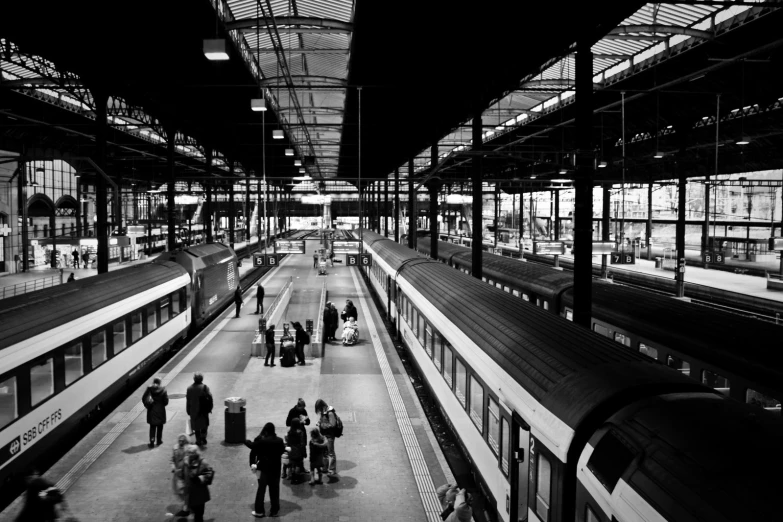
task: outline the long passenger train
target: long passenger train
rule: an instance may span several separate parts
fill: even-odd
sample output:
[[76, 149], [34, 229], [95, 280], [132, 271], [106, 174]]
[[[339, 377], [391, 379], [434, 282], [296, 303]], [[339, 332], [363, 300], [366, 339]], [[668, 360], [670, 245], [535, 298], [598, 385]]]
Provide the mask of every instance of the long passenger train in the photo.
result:
[[[591, 329], [627, 347], [657, 360], [719, 390], [737, 400], [780, 412], [780, 405], [783, 398], [783, 353], [778, 348], [783, 332], [783, 327], [769, 323], [630, 287], [594, 280], [592, 287], [592, 308]], [[483, 276], [484, 281], [553, 313], [571, 320], [573, 305], [573, 274], [546, 267], [484, 252], [482, 256]], [[456, 244], [438, 241], [438, 259], [466, 273], [472, 273], [472, 250]], [[418, 239], [417, 248], [422, 254], [429, 255], [431, 250], [430, 238]]]
[[716, 521], [772, 520], [779, 516], [777, 495], [781, 488], [783, 420], [779, 416], [738, 402], [658, 362], [595, 333], [591, 333], [535, 305], [417, 253], [373, 232], [363, 231], [364, 251], [373, 254], [373, 267], [362, 268], [422, 376], [462, 445], [492, 517], [505, 521], [555, 522]]

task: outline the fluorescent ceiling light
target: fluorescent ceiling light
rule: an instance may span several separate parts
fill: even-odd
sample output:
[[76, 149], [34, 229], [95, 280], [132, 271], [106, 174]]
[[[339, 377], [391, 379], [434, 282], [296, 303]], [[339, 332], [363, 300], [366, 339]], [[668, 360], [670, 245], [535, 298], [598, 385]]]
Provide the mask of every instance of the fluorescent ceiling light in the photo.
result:
[[654, 153], [654, 158], [659, 159], [663, 158], [665, 153], [658, 151]]
[[495, 128], [495, 130], [503, 130], [504, 128], [504, 126], [502, 124], [498, 124]]
[[532, 179], [536, 179], [537, 177], [537, 175], [531, 175], [530, 178]]
[[605, 161], [600, 161], [598, 165], [598, 168], [606, 168], [607, 166], [607, 162]]
[[225, 39], [205, 39], [203, 42], [203, 52], [208, 60], [219, 61], [229, 60], [229, 56], [226, 51]]
[[567, 174], [568, 171], [565, 169], [561, 168], [558, 172], [560, 175], [564, 175]]
[[257, 99], [251, 99], [251, 110], [257, 112], [261, 111], [262, 112], [267, 110], [266, 105], [265, 99], [264, 98], [261, 98]]
[[283, 139], [284, 137], [283, 131], [278, 129], [279, 130], [273, 130], [273, 139]]
[[736, 142], [737, 145], [746, 145], [750, 143], [750, 138], [746, 136], [742, 136], [741, 139]]
[[552, 179], [551, 182], [556, 183], [568, 183], [574, 181], [570, 179]]
[[295, 159], [294, 162], [294, 166], [300, 167], [302, 164], [301, 160], [299, 159]]
[[311, 181], [312, 179], [309, 175], [306, 175], [302, 176], [297, 176], [292, 178], [292, 179], [300, 181]]
[[306, 169], [304, 167], [300, 167], [299, 169], [299, 173], [305, 174], [306, 173]]
[[290, 149], [285, 149], [285, 155], [288, 156], [293, 156], [294, 154], [294, 150], [289, 148]]

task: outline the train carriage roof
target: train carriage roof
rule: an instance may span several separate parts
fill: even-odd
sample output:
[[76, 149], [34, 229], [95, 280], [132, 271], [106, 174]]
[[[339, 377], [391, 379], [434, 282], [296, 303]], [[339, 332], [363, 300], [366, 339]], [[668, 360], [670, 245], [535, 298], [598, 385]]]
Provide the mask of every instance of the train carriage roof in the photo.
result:
[[0, 350], [102, 309], [108, 306], [188, 274], [183, 267], [173, 262], [158, 262], [137, 265], [5, 299], [0, 306]]
[[413, 259], [419, 259], [426, 260], [425, 256], [420, 256], [418, 253], [383, 236], [374, 232], [365, 229], [362, 232], [363, 241], [371, 246], [396, 273], [404, 264], [409, 263]]
[[[438, 259], [439, 259], [449, 264], [453, 255], [467, 251], [471, 249], [461, 245], [442, 241], [438, 241]], [[425, 255], [429, 255], [431, 251], [430, 248], [430, 238], [423, 238], [418, 240], [417, 245], [418, 250]]]
[[164, 253], [157, 257], [153, 262], [158, 262], [175, 261], [191, 270], [199, 270], [207, 267], [224, 263], [232, 259], [236, 260], [236, 255], [230, 247], [221, 243], [207, 243], [182, 249], [179, 249]]

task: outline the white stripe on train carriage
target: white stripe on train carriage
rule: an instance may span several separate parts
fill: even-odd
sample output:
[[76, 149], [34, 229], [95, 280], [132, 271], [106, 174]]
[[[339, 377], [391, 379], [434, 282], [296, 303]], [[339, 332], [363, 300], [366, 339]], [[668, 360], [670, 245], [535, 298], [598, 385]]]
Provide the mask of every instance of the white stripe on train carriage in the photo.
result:
[[431, 522], [439, 522], [442, 509], [430, 474], [406, 409], [379, 337], [376, 327], [368, 310], [368, 305], [363, 296], [355, 271], [351, 270], [352, 278], [359, 297], [359, 305], [362, 309], [367, 327], [392, 405], [397, 423], [401, 433], [407, 454], [427, 518]]
[[[531, 433], [564, 463], [567, 459], [568, 448], [574, 436], [574, 430], [544, 407], [499, 365], [455, 326], [452, 321], [424, 298], [421, 293], [407, 281], [402, 272], [396, 281], [401, 290], [410, 298], [427, 319], [452, 345], [478, 375], [487, 383], [497, 383], [507, 401], [531, 427]], [[373, 259], [377, 258], [388, 271], [392, 269], [376, 254]], [[493, 389], [493, 393], [497, 393], [498, 389]]]
[[667, 522], [667, 519], [663, 516], [651, 505], [632, 487], [621, 478], [617, 483], [612, 494], [613, 503], [617, 514], [617, 519], [626, 522]]
[[0, 351], [0, 374], [34, 359], [51, 351], [54, 346], [59, 346], [89, 333], [102, 326], [107, 325], [112, 321], [168, 295], [191, 283], [189, 274], [183, 274], [177, 278], [140, 293], [79, 318], [31, 337]]

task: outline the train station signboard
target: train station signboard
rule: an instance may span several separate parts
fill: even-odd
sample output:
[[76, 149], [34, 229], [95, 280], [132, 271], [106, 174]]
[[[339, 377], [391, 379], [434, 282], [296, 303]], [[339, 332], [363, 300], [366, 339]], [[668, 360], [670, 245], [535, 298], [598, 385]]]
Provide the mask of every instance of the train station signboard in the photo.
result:
[[592, 241], [592, 255], [610, 255], [616, 252], [617, 244], [613, 241]]
[[635, 257], [633, 252], [611, 252], [611, 264], [635, 264]]
[[360, 240], [336, 240], [332, 242], [332, 251], [336, 254], [360, 254]]
[[305, 254], [305, 240], [275, 240], [275, 253], [282, 254]]
[[702, 256], [703, 262], [707, 264], [725, 264], [725, 256], [723, 251], [703, 251]]
[[533, 241], [533, 254], [556, 255], [561, 255], [565, 254], [565, 246], [564, 242], [560, 241]]

